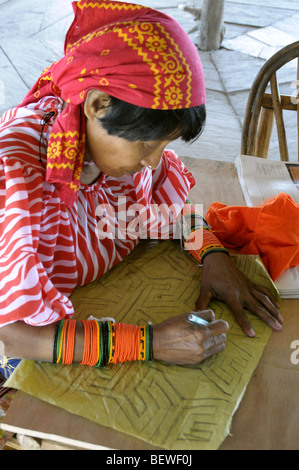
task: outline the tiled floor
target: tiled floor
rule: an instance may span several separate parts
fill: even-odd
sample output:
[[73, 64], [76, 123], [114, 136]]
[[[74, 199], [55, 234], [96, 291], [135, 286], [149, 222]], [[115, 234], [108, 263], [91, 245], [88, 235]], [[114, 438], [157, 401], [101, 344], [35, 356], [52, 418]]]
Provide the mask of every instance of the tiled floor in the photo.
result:
[[[190, 146], [177, 141], [171, 145], [180, 155], [234, 161], [240, 150], [241, 134], [244, 112], [250, 87], [258, 71], [268, 57], [285, 45], [299, 39], [299, 0], [270, 0], [261, 2], [260, 0], [226, 0], [224, 14], [226, 30], [222, 49], [215, 51], [199, 52], [204, 67], [207, 93], [207, 105], [208, 117], [205, 131], [199, 139]], [[19, 103], [39, 75], [42, 70], [62, 55], [64, 36], [73, 18], [71, 0], [51, 0], [44, 2], [37, 0], [0, 0], [0, 112]], [[146, 0], [132, 2], [158, 8], [174, 16], [189, 34], [196, 24], [193, 15], [179, 8], [179, 4], [192, 6], [201, 4], [201, 0]], [[281, 77], [281, 86], [286, 90], [290, 90], [291, 84], [296, 78], [295, 69], [290, 67], [285, 75]], [[189, 35], [196, 44], [197, 33], [193, 32]], [[277, 151], [274, 146], [272, 150], [274, 158], [277, 158]], [[296, 160], [298, 156], [291, 152], [292, 159]]]

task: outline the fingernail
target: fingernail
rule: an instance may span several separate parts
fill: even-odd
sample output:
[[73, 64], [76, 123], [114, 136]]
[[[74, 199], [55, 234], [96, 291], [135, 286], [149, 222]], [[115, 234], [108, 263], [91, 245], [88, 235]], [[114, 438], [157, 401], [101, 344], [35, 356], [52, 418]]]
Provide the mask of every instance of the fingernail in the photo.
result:
[[248, 331], [248, 336], [251, 337], [255, 337], [255, 332], [253, 328], [250, 328]]

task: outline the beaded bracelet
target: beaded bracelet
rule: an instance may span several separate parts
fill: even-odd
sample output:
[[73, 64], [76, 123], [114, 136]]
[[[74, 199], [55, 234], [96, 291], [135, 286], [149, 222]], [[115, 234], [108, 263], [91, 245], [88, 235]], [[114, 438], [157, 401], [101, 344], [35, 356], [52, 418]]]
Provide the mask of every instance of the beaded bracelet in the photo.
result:
[[[205, 227], [202, 227], [193, 231], [192, 231], [187, 240], [189, 246], [188, 251], [201, 265], [205, 257], [209, 254], [216, 252], [221, 252], [226, 254], [229, 256], [229, 251], [220, 244], [216, 242], [216, 237], [210, 229]], [[193, 250], [192, 242], [199, 237], [204, 238], [204, 242], [199, 250], [197, 247], [198, 243], [195, 243], [195, 246]], [[202, 233], [199, 232], [201, 229]]]
[[209, 254], [216, 252], [221, 252], [229, 255], [228, 250], [221, 245], [211, 229], [208, 223], [201, 215], [197, 213], [195, 208], [188, 198], [186, 201], [184, 215], [181, 219], [183, 225], [182, 232], [183, 237], [182, 242], [184, 249], [188, 251], [201, 265], [205, 257]]
[[[143, 326], [130, 325], [122, 323], [116, 323], [109, 321], [104, 322], [93, 319], [94, 320], [80, 320], [84, 330], [84, 348], [82, 360], [79, 364], [98, 367], [102, 368], [109, 364], [123, 363], [129, 361], [150, 361], [153, 359], [152, 342], [152, 328], [150, 324]], [[60, 364], [72, 364], [74, 356], [76, 323], [76, 320], [63, 319], [56, 323], [53, 347], [53, 363]]]

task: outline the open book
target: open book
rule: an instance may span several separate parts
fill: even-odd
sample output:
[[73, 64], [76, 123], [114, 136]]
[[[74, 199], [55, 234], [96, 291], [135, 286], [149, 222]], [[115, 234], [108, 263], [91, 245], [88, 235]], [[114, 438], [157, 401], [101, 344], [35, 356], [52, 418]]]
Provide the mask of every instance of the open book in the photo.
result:
[[[294, 201], [299, 204], [299, 163], [293, 163], [271, 160], [255, 157], [240, 155], [236, 160], [235, 165], [246, 203], [249, 206], [255, 206], [263, 203], [266, 199], [271, 198], [282, 192], [289, 194]], [[275, 284], [279, 291], [282, 298], [299, 298], [299, 266], [286, 270], [275, 282]]]

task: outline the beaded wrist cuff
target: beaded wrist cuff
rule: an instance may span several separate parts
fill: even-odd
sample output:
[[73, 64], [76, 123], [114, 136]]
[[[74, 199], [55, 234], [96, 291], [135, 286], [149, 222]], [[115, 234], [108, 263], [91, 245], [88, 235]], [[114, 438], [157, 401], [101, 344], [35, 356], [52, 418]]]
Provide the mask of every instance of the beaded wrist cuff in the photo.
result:
[[183, 241], [185, 249], [198, 261], [202, 264], [203, 260], [208, 254], [216, 252], [222, 252], [229, 255], [228, 250], [223, 247], [219, 242], [219, 241], [212, 231], [209, 225], [203, 217], [197, 213], [194, 207], [188, 199], [186, 202], [188, 208], [187, 215], [184, 216], [182, 221], [184, 226], [183, 233]]
[[[185, 241], [185, 246], [188, 246], [188, 251], [201, 265], [205, 257], [209, 254], [215, 252], [222, 252], [229, 255], [228, 250], [223, 247], [219, 242], [211, 230], [205, 227], [203, 227], [192, 232], [189, 236], [188, 240]], [[198, 248], [199, 241], [197, 240], [201, 240], [201, 246], [202, 247]], [[198, 241], [195, 245], [194, 240]]]
[[[104, 367], [108, 364], [113, 364], [139, 360], [144, 361], [151, 361], [153, 357], [152, 346], [152, 328], [149, 324], [145, 326], [128, 325], [123, 323], [103, 322], [96, 320], [80, 320], [84, 328], [84, 350], [82, 360], [80, 364], [98, 367]], [[53, 363], [60, 364], [73, 364], [75, 342], [76, 320], [64, 320], [57, 321], [55, 332], [53, 347]]]

